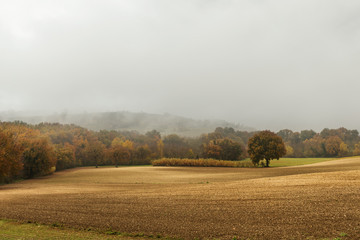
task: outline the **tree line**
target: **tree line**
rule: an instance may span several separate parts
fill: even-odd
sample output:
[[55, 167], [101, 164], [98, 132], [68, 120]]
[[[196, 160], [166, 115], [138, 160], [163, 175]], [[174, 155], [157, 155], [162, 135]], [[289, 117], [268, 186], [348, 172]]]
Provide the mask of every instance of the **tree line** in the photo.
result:
[[[232, 128], [218, 128], [213, 132], [196, 137], [184, 137], [174, 134], [163, 136], [157, 131], [153, 130], [142, 134], [136, 131], [111, 131], [107, 130], [93, 131], [72, 124], [42, 123], [34, 125], [18, 121], [16, 122], [0, 122], [0, 182], [9, 182], [19, 178], [31, 178], [45, 175], [55, 171], [81, 166], [120, 165], [140, 165], [149, 164], [152, 160], [162, 158], [178, 158], [199, 159], [240, 160], [249, 157], [247, 149], [248, 140], [258, 132], [237, 131]], [[319, 133], [309, 130], [294, 132], [290, 130], [282, 130], [277, 133], [285, 143], [287, 157], [338, 157], [356, 155], [360, 155], [360, 138], [357, 130], [348, 130], [344, 128], [337, 129], [325, 129]]]
[[345, 128], [331, 129], [325, 128], [319, 134], [312, 130], [304, 130], [300, 132], [294, 132], [287, 129], [279, 131], [277, 135], [281, 137], [285, 143], [287, 152], [286, 157], [336, 157], [355, 156], [360, 155], [360, 141], [359, 132], [356, 130], [349, 130]]

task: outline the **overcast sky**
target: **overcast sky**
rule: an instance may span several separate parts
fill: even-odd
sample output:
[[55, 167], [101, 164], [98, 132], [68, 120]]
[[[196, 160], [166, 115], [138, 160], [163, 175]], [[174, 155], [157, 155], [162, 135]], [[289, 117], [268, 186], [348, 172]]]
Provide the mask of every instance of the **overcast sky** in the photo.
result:
[[121, 0], [95, 1], [85, 0], [33, 1], [0, 0], [0, 111], [47, 111], [52, 113], [67, 111], [141, 111], [153, 113], [169, 113], [199, 119], [222, 119], [261, 129], [315, 129], [344, 127], [360, 130], [360, 1], [356, 0], [237, 0]]

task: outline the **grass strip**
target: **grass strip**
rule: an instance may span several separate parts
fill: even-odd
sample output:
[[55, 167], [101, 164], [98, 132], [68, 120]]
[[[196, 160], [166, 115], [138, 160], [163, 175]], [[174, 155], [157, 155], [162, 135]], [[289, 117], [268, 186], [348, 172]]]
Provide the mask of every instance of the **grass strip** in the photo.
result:
[[[202, 167], [255, 167], [252, 163], [250, 159], [247, 159], [239, 161], [231, 161], [211, 159], [195, 159], [165, 158], [161, 158], [163, 159], [154, 160], [152, 163], [153, 166], [179, 166]], [[280, 167], [297, 166], [317, 163], [327, 161], [335, 160], [338, 158], [282, 158], [278, 160], [272, 160], [270, 163], [270, 167]], [[263, 165], [259, 164], [260, 165], [256, 167], [260, 167]]]
[[0, 222], [0, 239], [5, 240], [21, 239], [22, 240], [31, 240], [35, 239], [40, 240], [48, 240], [53, 239], [58, 240], [62, 239], [73, 240], [96, 240], [100, 239], [117, 240], [140, 239], [138, 240], [147, 239], [158, 239], [175, 240], [174, 238], [164, 237], [160, 235], [148, 235], [141, 233], [123, 233], [115, 231], [110, 230], [102, 231], [94, 230], [90, 228], [85, 230], [74, 229], [65, 227], [60, 224], [55, 223], [50, 225], [33, 223], [26, 223], [20, 222], [13, 220], [8, 220], [2, 219]]

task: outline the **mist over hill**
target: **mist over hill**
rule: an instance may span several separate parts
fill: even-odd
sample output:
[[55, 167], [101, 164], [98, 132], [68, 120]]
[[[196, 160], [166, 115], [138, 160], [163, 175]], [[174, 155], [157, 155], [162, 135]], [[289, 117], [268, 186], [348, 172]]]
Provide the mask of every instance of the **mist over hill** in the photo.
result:
[[256, 129], [250, 127], [222, 120], [199, 120], [168, 114], [153, 114], [142, 112], [136, 112], [121, 111], [119, 112], [77, 113], [77, 114], [72, 113], [38, 114], [23, 112], [4, 112], [0, 113], [0, 121], [14, 121], [18, 120], [33, 124], [36, 124], [42, 122], [57, 122], [65, 124], [75, 124], [95, 131], [104, 130], [135, 130], [142, 133], [155, 129], [164, 135], [174, 133], [185, 136], [197, 136], [203, 133], [213, 132], [216, 127], [231, 127], [236, 130], [253, 131]]

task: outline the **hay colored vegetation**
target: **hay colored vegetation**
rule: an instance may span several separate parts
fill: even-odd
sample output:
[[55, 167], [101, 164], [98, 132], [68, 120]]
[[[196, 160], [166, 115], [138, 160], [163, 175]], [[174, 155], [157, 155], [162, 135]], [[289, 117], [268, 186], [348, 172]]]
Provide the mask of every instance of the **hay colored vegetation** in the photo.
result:
[[[163, 159], [154, 160], [152, 163], [153, 166], [177, 166], [200, 167], [259, 167], [264, 166], [263, 162], [256, 166], [254, 166], [251, 160], [247, 159], [239, 161], [230, 161], [211, 159], [191, 159], [169, 158], [161, 158]], [[327, 161], [335, 160], [337, 158], [282, 158], [278, 160], [272, 160], [270, 167], [283, 167], [303, 165], [318, 163], [322, 162]]]

